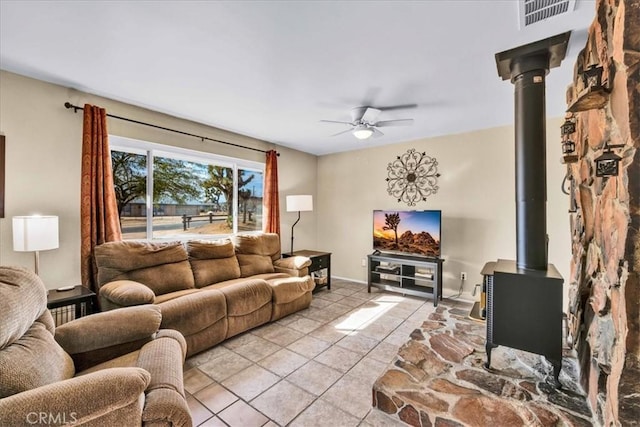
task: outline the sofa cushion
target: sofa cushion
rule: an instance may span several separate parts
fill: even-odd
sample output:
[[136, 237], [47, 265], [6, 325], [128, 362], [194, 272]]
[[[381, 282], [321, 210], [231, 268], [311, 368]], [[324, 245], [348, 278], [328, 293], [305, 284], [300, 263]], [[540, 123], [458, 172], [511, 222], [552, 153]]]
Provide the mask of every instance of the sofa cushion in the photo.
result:
[[46, 307], [46, 291], [40, 279], [32, 272], [20, 267], [1, 267], [0, 272], [0, 334], [0, 399], [17, 393], [72, 377], [75, 371], [73, 361], [53, 338], [53, 328], [51, 316]]
[[117, 280], [106, 284], [100, 289], [100, 296], [102, 300], [106, 299], [110, 302], [118, 306], [129, 306], [154, 303], [155, 294], [149, 287], [138, 282], [127, 280]]
[[273, 273], [274, 271], [274, 267], [271, 258], [265, 255], [249, 254], [236, 254], [241, 272], [241, 277], [250, 277], [258, 274]]
[[[131, 342], [148, 341], [159, 328], [162, 319], [160, 307], [150, 304], [123, 308], [106, 312], [98, 313], [58, 326], [55, 333], [55, 340], [71, 355], [91, 352], [108, 353], [109, 349]], [[91, 334], [85, 334], [87, 330], [91, 330]]]
[[277, 272], [273, 272], [275, 273], [267, 273], [259, 274], [252, 276], [252, 279], [261, 279], [270, 282], [275, 279], [284, 279], [288, 278], [295, 277], [285, 273]]
[[233, 244], [230, 239], [222, 239], [218, 240], [193, 240], [187, 242], [187, 251], [190, 259], [221, 259], [235, 256], [235, 252]]
[[292, 257], [282, 258], [274, 261], [274, 266], [289, 270], [300, 270], [307, 267], [311, 265], [312, 262], [310, 258], [302, 256], [290, 256]]
[[262, 233], [260, 234], [242, 234], [233, 236], [233, 241], [235, 248], [236, 254], [248, 254], [268, 256], [273, 261], [277, 260], [281, 258], [280, 245], [280, 239], [277, 233]]
[[110, 242], [97, 246], [94, 251], [96, 264], [98, 268], [98, 286], [117, 280], [131, 280], [139, 282], [147, 286], [158, 296], [166, 293], [195, 287], [194, 279], [186, 250], [180, 242], [144, 242], [122, 241], [120, 242]]
[[297, 299], [305, 293], [311, 293], [315, 287], [315, 284], [313, 280], [309, 275], [304, 277], [299, 277], [277, 278], [268, 281], [273, 291], [273, 303], [278, 304], [288, 303]]
[[264, 280], [256, 279], [246, 279], [243, 283], [230, 284], [225, 281], [226, 285], [215, 284], [211, 286], [216, 286], [224, 295], [226, 300], [227, 310], [228, 330], [226, 336], [228, 338], [268, 322], [271, 318], [272, 314], [272, 291], [270, 286]]
[[272, 300], [272, 292], [271, 288], [266, 281], [258, 279], [250, 279], [237, 283], [233, 283], [225, 282], [225, 285], [218, 284], [208, 287], [207, 289], [215, 288], [223, 293], [226, 299], [227, 316], [241, 316], [246, 315], [255, 311], [267, 304], [270, 304]]
[[199, 288], [215, 283], [241, 277], [241, 272], [239, 264], [235, 254], [233, 243], [228, 239], [213, 241], [189, 241], [187, 244], [187, 250], [195, 281], [195, 286]]
[[200, 289], [189, 289], [172, 292], [166, 294], [160, 295], [155, 298], [153, 302], [154, 304], [158, 304], [193, 293], [198, 293]]
[[[221, 289], [230, 285], [246, 283], [248, 278], [238, 278], [216, 283], [201, 289]], [[268, 273], [251, 276], [250, 280], [259, 279], [264, 280], [268, 282], [274, 279], [292, 277], [283, 273], [277, 273]]]
[[219, 290], [202, 290], [158, 304], [162, 313], [162, 319], [161, 328], [166, 329], [173, 329], [181, 332], [184, 336], [188, 336], [203, 330], [219, 321], [227, 316], [227, 309], [225, 297]]
[[140, 350], [136, 350], [123, 355], [92, 366], [88, 368], [76, 373], [76, 376], [86, 375], [87, 374], [104, 370], [104, 369], [119, 368], [135, 367], [136, 365]]
[[17, 393], [72, 377], [75, 371], [72, 360], [53, 338], [53, 329], [51, 323], [51, 317], [46, 307], [46, 291], [43, 284], [35, 274], [23, 268], [17, 267], [3, 267], [0, 271], [0, 289], [2, 296], [0, 300], [0, 399]]
[[32, 272], [20, 267], [7, 267], [0, 268], [0, 291], [2, 295], [0, 299], [0, 350], [17, 341], [46, 310], [46, 291], [42, 283], [36, 275]]
[[72, 378], [75, 372], [73, 361], [69, 356], [54, 339], [43, 323], [36, 321], [27, 331], [24, 335], [12, 344], [2, 349], [0, 356], [0, 399], [18, 393], [67, 379]]

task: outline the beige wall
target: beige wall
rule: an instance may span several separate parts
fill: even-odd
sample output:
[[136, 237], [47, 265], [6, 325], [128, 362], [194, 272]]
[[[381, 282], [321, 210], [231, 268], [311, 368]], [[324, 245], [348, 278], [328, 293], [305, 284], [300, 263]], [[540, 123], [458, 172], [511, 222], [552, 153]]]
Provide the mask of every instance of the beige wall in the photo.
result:
[[[473, 284], [481, 282], [480, 270], [486, 261], [502, 258], [515, 259], [515, 227], [513, 130], [511, 126], [318, 157], [278, 146], [280, 199], [283, 251], [289, 251], [291, 226], [297, 218], [297, 213], [285, 211], [285, 195], [311, 193], [314, 197], [314, 212], [304, 212], [295, 229], [295, 249], [317, 249], [331, 251], [334, 276], [366, 281], [366, 270], [360, 263], [371, 252], [372, 210], [377, 209], [410, 209], [396, 201], [386, 193], [386, 164], [410, 148], [422, 149], [439, 161], [439, 192], [411, 209], [441, 209], [443, 213], [444, 294], [452, 294], [460, 285], [459, 275], [462, 270], [469, 274], [464, 291], [471, 292]], [[0, 132], [6, 136], [7, 145], [6, 196], [6, 215], [0, 222], [0, 265], [15, 264], [33, 268], [33, 254], [12, 251], [11, 216], [37, 213], [58, 215], [60, 219], [60, 249], [41, 253], [41, 275], [50, 289], [80, 282], [79, 247], [80, 242], [79, 213], [80, 164], [82, 113], [75, 114], [63, 107], [65, 100], [80, 106], [87, 102], [105, 107], [111, 113], [262, 149], [273, 148], [271, 144], [122, 103], [1, 71], [0, 76]], [[559, 191], [565, 168], [560, 163], [559, 118], [547, 123], [548, 205], [549, 258], [566, 278], [570, 256], [570, 245], [567, 209], [569, 199]], [[112, 134], [263, 162], [264, 154], [226, 146], [111, 119], [107, 123]]]
[[[16, 253], [12, 249], [11, 216], [38, 213], [60, 216], [60, 249], [40, 253], [40, 273], [48, 289], [80, 283], [80, 175], [82, 112], [75, 114], [62, 105], [67, 101], [80, 106], [89, 103], [104, 107], [110, 113], [260, 149], [272, 149], [274, 145], [119, 102], [6, 72], [0, 70], [0, 132], [6, 136], [6, 183], [5, 218], [0, 220], [0, 265], [21, 265], [33, 269], [33, 253]], [[112, 119], [108, 119], [108, 127], [111, 134], [256, 161], [264, 161], [264, 154], [197, 139]], [[290, 191], [314, 194], [317, 157], [278, 146], [277, 150], [281, 153], [279, 160], [279, 180], [283, 195]], [[304, 219], [296, 227], [296, 247], [316, 247], [315, 215], [304, 215]], [[283, 233], [283, 249], [288, 250], [291, 224], [295, 221], [294, 214], [285, 212], [284, 196], [280, 198]]]
[[316, 190], [322, 181], [318, 179], [317, 172], [317, 157], [313, 156], [316, 161], [312, 164], [304, 159], [310, 155], [290, 149], [287, 153], [288, 162], [292, 165], [286, 169], [279, 169], [279, 181], [281, 214], [281, 244], [284, 251], [289, 253], [291, 245], [291, 228], [298, 218], [298, 212], [286, 212], [286, 195], [313, 195], [314, 210], [300, 213], [300, 220], [294, 228], [294, 250], [317, 248], [317, 230], [316, 221], [319, 209]]
[[[457, 292], [460, 286], [460, 272], [467, 272], [468, 279], [464, 287], [465, 292], [471, 292], [474, 284], [482, 282], [481, 270], [485, 262], [500, 258], [515, 259], [516, 249], [515, 226], [515, 194], [514, 135], [513, 127], [502, 127], [456, 135], [452, 135], [324, 156], [318, 160], [318, 248], [333, 252], [332, 263], [334, 275], [366, 282], [366, 268], [361, 266], [361, 260], [372, 251], [372, 211], [376, 209], [441, 209], [443, 218], [442, 233], [442, 252], [445, 259], [443, 277], [446, 296]], [[550, 262], [554, 263], [564, 278], [568, 277], [570, 255], [570, 240], [568, 218], [568, 197], [561, 193], [560, 186], [566, 170], [560, 162], [560, 119], [554, 119], [547, 122], [547, 208]], [[412, 147], [437, 159], [440, 174], [438, 193], [412, 207], [397, 202], [386, 190], [387, 164]]]

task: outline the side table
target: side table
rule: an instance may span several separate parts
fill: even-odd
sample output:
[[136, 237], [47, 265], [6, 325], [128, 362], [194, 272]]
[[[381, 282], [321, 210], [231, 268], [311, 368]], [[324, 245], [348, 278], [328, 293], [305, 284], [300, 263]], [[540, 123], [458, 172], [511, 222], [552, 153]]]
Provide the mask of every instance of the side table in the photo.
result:
[[329, 291], [331, 288], [331, 253], [311, 250], [299, 250], [289, 253], [284, 253], [281, 255], [285, 258], [293, 256], [302, 256], [310, 258], [311, 264], [308, 268], [309, 274], [315, 273], [325, 269], [327, 270], [326, 279], [326, 283], [318, 283], [316, 280], [316, 286], [315, 291], [322, 287], [326, 286]]
[[76, 286], [72, 289], [63, 291], [55, 290], [49, 290], [47, 297], [47, 307], [53, 316], [56, 326], [92, 313], [97, 310], [97, 297], [95, 293], [88, 289], [82, 286]]

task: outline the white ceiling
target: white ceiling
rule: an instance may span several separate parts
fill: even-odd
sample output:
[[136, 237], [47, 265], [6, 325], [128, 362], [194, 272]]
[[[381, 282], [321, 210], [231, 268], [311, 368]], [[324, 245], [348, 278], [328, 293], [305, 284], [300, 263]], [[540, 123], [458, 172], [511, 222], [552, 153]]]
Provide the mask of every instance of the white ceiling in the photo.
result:
[[[547, 115], [560, 117], [566, 108], [565, 91], [571, 80], [576, 56], [585, 45], [587, 29], [595, 15], [595, 1], [578, 1], [574, 11], [519, 30], [517, 0], [331, 1], [22, 1], [0, 0], [0, 65], [2, 69], [144, 107], [318, 155], [504, 125], [513, 124], [513, 85], [498, 78], [494, 56], [498, 52], [574, 29], [566, 56], [560, 68], [552, 69], [547, 79]], [[347, 128], [343, 125], [318, 122], [322, 119], [350, 121], [349, 110], [357, 106], [386, 107], [416, 103], [416, 108], [384, 111], [379, 119], [414, 118], [412, 127], [386, 127], [382, 137], [359, 141], [349, 133], [334, 137], [329, 136]]]

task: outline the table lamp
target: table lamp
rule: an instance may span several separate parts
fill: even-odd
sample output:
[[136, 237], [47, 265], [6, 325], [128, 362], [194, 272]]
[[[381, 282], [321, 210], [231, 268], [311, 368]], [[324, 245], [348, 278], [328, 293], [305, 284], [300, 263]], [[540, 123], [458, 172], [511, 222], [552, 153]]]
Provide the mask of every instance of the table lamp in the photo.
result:
[[31, 216], [17, 216], [13, 217], [13, 250], [19, 252], [35, 252], [35, 273], [39, 276], [39, 251], [55, 249], [59, 247], [58, 232], [58, 216], [44, 216], [35, 215]]
[[313, 211], [313, 201], [311, 195], [291, 195], [286, 197], [286, 210], [289, 212], [298, 212], [298, 218], [296, 222], [292, 225], [291, 234], [291, 244], [290, 253], [293, 253], [294, 231], [294, 227], [299, 221], [301, 216], [300, 211]]

